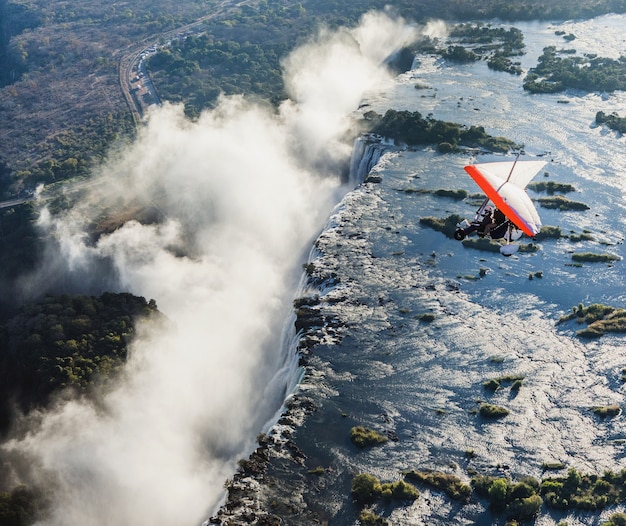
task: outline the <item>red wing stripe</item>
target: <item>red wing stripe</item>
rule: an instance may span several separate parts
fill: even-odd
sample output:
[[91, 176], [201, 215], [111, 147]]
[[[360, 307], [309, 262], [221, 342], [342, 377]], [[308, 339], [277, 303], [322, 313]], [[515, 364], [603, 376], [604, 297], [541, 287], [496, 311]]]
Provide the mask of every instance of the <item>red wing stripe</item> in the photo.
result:
[[511, 208], [490, 184], [481, 172], [474, 165], [464, 166], [465, 170], [485, 193], [498, 209], [499, 209], [519, 228], [527, 235], [531, 237], [535, 235], [524, 220]]

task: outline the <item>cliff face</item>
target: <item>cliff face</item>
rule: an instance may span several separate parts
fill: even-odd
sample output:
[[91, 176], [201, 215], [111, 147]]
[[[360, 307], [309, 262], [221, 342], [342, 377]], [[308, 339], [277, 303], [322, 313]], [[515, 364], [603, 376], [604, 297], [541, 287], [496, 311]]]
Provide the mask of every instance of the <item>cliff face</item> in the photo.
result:
[[[306, 495], [319, 481], [318, 477], [326, 471], [321, 467], [311, 468], [308, 457], [298, 445], [304, 431], [301, 426], [319, 410], [321, 400], [315, 391], [320, 388], [317, 369], [309, 364], [310, 358], [320, 345], [331, 346], [341, 341], [342, 322], [325, 307], [330, 304], [342, 302], [345, 298], [336, 294], [336, 286], [340, 283], [337, 275], [311, 263], [308, 268], [310, 294], [302, 297], [294, 302], [297, 314], [294, 324], [300, 335], [297, 350], [304, 373], [299, 390], [287, 399], [283, 414], [268, 434], [259, 436], [257, 449], [248, 458], [239, 461], [239, 469], [232, 479], [226, 483], [227, 495], [223, 506], [204, 524], [246, 524], [264, 526], [278, 526], [283, 524], [306, 525], [323, 523], [323, 515], [308, 507]], [[313, 388], [310, 393], [307, 385]], [[320, 296], [320, 291], [327, 291]]]

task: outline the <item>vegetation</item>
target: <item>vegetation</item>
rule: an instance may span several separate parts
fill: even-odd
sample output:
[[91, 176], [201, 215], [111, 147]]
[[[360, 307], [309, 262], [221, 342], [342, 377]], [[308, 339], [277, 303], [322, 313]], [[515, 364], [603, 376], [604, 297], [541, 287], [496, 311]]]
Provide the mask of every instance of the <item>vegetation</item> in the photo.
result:
[[496, 419], [504, 417], [509, 414], [509, 410], [503, 407], [492, 404], [486, 403], [482, 403], [479, 408], [479, 413], [482, 417], [490, 419]]
[[0, 524], [4, 526], [27, 526], [33, 524], [40, 515], [46, 504], [45, 500], [41, 494], [30, 489], [24, 486], [18, 486], [10, 492], [0, 493]]
[[380, 445], [387, 442], [388, 438], [374, 430], [359, 426], [358, 426], [351, 429], [350, 437], [353, 444], [354, 444], [358, 447], [363, 448], [370, 446]]
[[559, 195], [559, 196], [544, 197], [537, 200], [540, 205], [545, 208], [552, 209], [557, 209], [563, 211], [574, 210], [581, 211], [588, 210], [589, 206], [583, 203], [578, 202], [570, 200], [568, 198]]
[[609, 128], [619, 132], [620, 133], [626, 133], [626, 118], [620, 117], [614, 112], [608, 115], [601, 111], [597, 112], [595, 120], [597, 124], [605, 124]]
[[618, 405], [609, 405], [607, 406], [596, 406], [591, 409], [593, 413], [601, 418], [607, 418], [616, 416], [622, 411]]
[[[241, 8], [240, 13], [226, 21], [214, 31], [188, 37], [174, 41], [171, 46], [162, 49], [149, 59], [148, 66], [151, 77], [158, 87], [160, 97], [171, 102], [184, 102], [187, 115], [198, 116], [203, 109], [213, 106], [220, 92], [229, 95], [238, 94], [255, 95], [276, 103], [286, 98], [281, 74], [280, 59], [286, 55], [298, 36], [297, 32], [312, 31], [312, 20], [303, 18], [302, 4], [272, 8], [267, 3], [257, 11], [247, 8]], [[244, 22], [247, 27], [245, 38], [239, 39], [232, 31], [231, 27], [240, 27]]]
[[460, 62], [470, 62], [485, 58], [490, 69], [519, 75], [523, 72], [518, 63], [514, 63], [510, 57], [518, 56], [524, 53], [523, 33], [517, 28], [506, 29], [502, 28], [495, 28], [481, 23], [475, 24], [466, 23], [457, 25], [451, 32], [451, 36], [459, 39], [462, 44], [470, 44], [474, 45], [471, 51], [466, 50], [460, 46], [450, 46], [442, 55], [449, 60]]
[[483, 386], [485, 390], [493, 392], [503, 387], [504, 385], [511, 384], [512, 389], [514, 385], [517, 390], [520, 386], [524, 379], [524, 375], [506, 375], [496, 378], [490, 379], [484, 382]]
[[[409, 480], [432, 487], [445, 493], [451, 499], [466, 503], [470, 500], [472, 489], [478, 497], [486, 499], [493, 513], [503, 514], [508, 520], [521, 522], [533, 520], [539, 513], [542, 505], [559, 510], [601, 510], [608, 506], [626, 502], [626, 469], [616, 473], [606, 470], [602, 476], [581, 473], [572, 467], [565, 476], [546, 477], [540, 481], [533, 477], [523, 477], [516, 483], [505, 477], [475, 474], [471, 480], [471, 485], [466, 484], [457, 476], [440, 472], [419, 471], [415, 470], [404, 472], [404, 476]], [[375, 476], [362, 474], [354, 478], [352, 487], [353, 497], [360, 502], [373, 502], [383, 494], [383, 485]], [[615, 513], [607, 524], [626, 524], [626, 515]], [[565, 466], [560, 463], [544, 464], [544, 469], [561, 469]]]
[[464, 219], [456, 213], [445, 218], [441, 219], [429, 216], [427, 217], [420, 218], [419, 223], [444, 234], [447, 238], [453, 239], [457, 224]]
[[496, 512], [503, 513], [509, 518], [518, 521], [526, 521], [531, 520], [538, 515], [543, 502], [539, 492], [539, 482], [531, 477], [526, 477], [514, 485], [508, 478], [479, 475], [472, 479], [472, 485], [478, 495], [488, 499], [491, 508]]
[[587, 328], [577, 331], [577, 336], [588, 338], [596, 338], [608, 333], [626, 333], [626, 310], [600, 304], [593, 304], [586, 307], [585, 308], [582, 303], [572, 309], [572, 312], [567, 315], [562, 316], [556, 323], [559, 324], [574, 320], [579, 324], [587, 324]]
[[589, 252], [585, 252], [583, 253], [574, 253], [571, 257], [573, 261], [578, 262], [591, 262], [593, 263], [598, 262], [611, 263], [620, 260], [620, 257], [615, 255], [606, 253], [600, 254]]
[[359, 523], [363, 526], [386, 526], [389, 524], [387, 520], [382, 517], [378, 515], [373, 511], [368, 509], [363, 509], [359, 514]]
[[[471, 486], [463, 483], [459, 477], [441, 472], [409, 471], [404, 473], [406, 478], [442, 491], [452, 499], [466, 503], [470, 500], [472, 488], [478, 497], [486, 499], [493, 513], [503, 514], [508, 520], [521, 522], [533, 520], [539, 513], [543, 504], [550, 508], [560, 510], [601, 510], [608, 506], [626, 502], [626, 469], [616, 473], [607, 470], [602, 476], [591, 474], [582, 474], [572, 467], [565, 476], [547, 477], [540, 481], [533, 477], [523, 477], [516, 483], [505, 477], [475, 474], [471, 480]], [[357, 477], [367, 477], [368, 489], [363, 491], [363, 496], [371, 495], [372, 487], [379, 483], [376, 478], [370, 475], [361, 475]], [[616, 524], [625, 524], [626, 515], [616, 514], [610, 518]], [[565, 466], [561, 463], [544, 464], [544, 469], [561, 469]]]
[[370, 503], [382, 498], [389, 500], [393, 499], [413, 501], [419, 497], [419, 491], [412, 485], [402, 480], [388, 483], [381, 483], [379, 479], [372, 474], [362, 473], [355, 476], [352, 483], [352, 495], [355, 500], [360, 503]]
[[524, 89], [534, 93], [553, 93], [563, 91], [570, 88], [588, 91], [613, 91], [626, 89], [626, 57], [621, 57], [617, 60], [589, 55], [581, 57], [568, 53], [563, 57], [559, 56], [555, 46], [544, 47], [543, 54], [539, 57], [537, 66], [530, 70], [523, 84]]
[[42, 24], [41, 15], [35, 11], [33, 7], [25, 4], [9, 4], [8, 0], [0, 0], [0, 20], [10, 20], [10, 23], [3, 23], [0, 27], [0, 88], [9, 85], [22, 76], [26, 71], [26, 65], [24, 58], [11, 49], [10, 44], [11, 38], [23, 32], [28, 29], [32, 29]]
[[[540, 247], [536, 244], [532, 242], [528, 243], [522, 243], [519, 245], [519, 249], [518, 249], [520, 253], [534, 253], [540, 250]], [[541, 277], [543, 276], [539, 276], [536, 272], [536, 277]]]
[[206, 7], [183, 2], [162, 4], [157, 11], [145, 0], [137, 0], [130, 9], [111, 9], [95, 1], [57, 3], [9, 2], [2, 0], [0, 4], [0, 87], [0, 113], [5, 133], [0, 149], [0, 158], [7, 168], [8, 176], [0, 179], [0, 196], [15, 195], [37, 182], [64, 179], [87, 173], [120, 138], [128, 138], [134, 132], [133, 123], [119, 88], [119, 57], [130, 43], [189, 22], [200, 15]]
[[626, 470], [616, 473], [607, 470], [602, 476], [582, 474], [572, 467], [565, 477], [555, 477], [544, 479], [541, 484], [540, 491], [546, 505], [551, 508], [562, 509], [599, 510], [608, 506], [626, 501]]
[[583, 233], [573, 233], [568, 236], [569, 240], [573, 242], [588, 241], [595, 241], [595, 236], [589, 232], [585, 231], [581, 232]]
[[120, 294], [106, 293], [99, 298], [88, 296], [62, 296], [45, 298], [42, 302], [23, 306], [17, 314], [0, 326], [0, 388], [2, 392], [2, 427], [6, 427], [9, 410], [7, 406], [9, 400], [15, 400], [23, 411], [47, 405], [52, 393], [68, 388], [87, 394], [95, 385], [105, 385], [127, 359], [127, 344], [135, 331], [135, 323], [138, 318], [154, 318], [159, 315], [154, 301], [148, 302], [143, 298], [124, 293]]
[[560, 470], [565, 468], [567, 466], [563, 463], [561, 462], [545, 462], [541, 464], [544, 471], [551, 470]]
[[442, 189], [438, 189], [433, 192], [433, 194], [439, 197], [447, 197], [456, 200], [462, 200], [466, 198], [469, 193], [465, 190], [461, 189], [457, 190]]
[[568, 238], [571, 242], [590, 241], [594, 241], [595, 237], [592, 233], [585, 231], [578, 233], [573, 232], [568, 235], [563, 233], [560, 227], [556, 226], [550, 226], [546, 225], [541, 227], [540, 233], [536, 235], [534, 239], [540, 241], [551, 239], [555, 239]]
[[602, 526], [626, 526], [626, 513], [617, 512], [610, 516], [607, 522], [602, 523]]
[[574, 192], [576, 188], [572, 185], [567, 183], [558, 183], [551, 181], [546, 182], [544, 181], [538, 182], [530, 183], [527, 187], [532, 190], [538, 192], [545, 192], [551, 195], [558, 193], [567, 193]]
[[383, 117], [372, 110], [364, 114], [364, 127], [370, 128], [371, 132], [411, 146], [429, 144], [437, 144], [440, 150], [447, 152], [458, 150], [460, 146], [469, 147], [477, 147], [496, 152], [507, 152], [518, 147], [514, 142], [503, 137], [493, 137], [487, 134], [482, 126], [472, 126], [468, 128], [459, 124], [437, 120], [429, 116], [425, 118], [417, 111], [413, 112], [406, 110], [388, 110]]
[[491, 57], [490, 57], [487, 63], [489, 68], [498, 71], [506, 72], [517, 75], [521, 75], [523, 71], [519, 63], [514, 63], [509, 57], [504, 55], [500, 53], [496, 53]]
[[465, 48], [466, 47], [455, 45], [457, 46], [450, 46], [443, 52], [441, 54], [444, 59], [461, 64], [474, 62], [480, 60], [480, 56], [472, 51]]
[[404, 472], [404, 476], [409, 480], [424, 484], [444, 492], [449, 497], [454, 500], [465, 502], [469, 502], [472, 489], [470, 485], [465, 483], [458, 477], [451, 474], [440, 472], [420, 471], [413, 470]]
[[33, 270], [40, 259], [42, 244], [41, 236], [36, 227], [36, 222], [38, 218], [38, 214], [33, 204], [28, 203], [24, 205], [0, 209], [0, 314], [11, 311], [14, 307], [14, 286], [16, 278], [21, 274]]
[[379, 479], [373, 475], [365, 473], [357, 474], [353, 479], [351, 492], [353, 497], [357, 502], [364, 503], [372, 502], [379, 498], [382, 492], [382, 487]]

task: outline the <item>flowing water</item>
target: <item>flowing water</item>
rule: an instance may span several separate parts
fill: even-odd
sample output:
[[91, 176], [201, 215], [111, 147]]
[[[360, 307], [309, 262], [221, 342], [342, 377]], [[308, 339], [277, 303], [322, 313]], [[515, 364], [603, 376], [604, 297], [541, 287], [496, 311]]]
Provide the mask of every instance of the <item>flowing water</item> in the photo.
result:
[[[624, 262], [572, 265], [572, 252], [610, 253], [624, 258], [626, 138], [595, 123], [596, 111], [626, 115], [626, 94], [569, 92], [551, 95], [532, 95], [522, 90], [523, 77], [489, 70], [485, 62], [451, 66], [435, 56], [418, 56], [414, 70], [399, 77], [390, 90], [367, 99], [365, 110], [407, 109], [448, 121], [483, 126], [489, 134], [505, 136], [524, 146], [527, 158], [542, 156], [549, 163], [537, 179], [571, 184], [577, 189], [567, 197], [589, 205], [587, 212], [538, 209], [544, 225], [560, 226], [564, 234], [590, 232], [595, 239], [575, 242], [565, 238], [541, 242], [539, 252], [510, 257], [474, 250], [420, 224], [421, 217], [473, 216], [475, 203], [450, 199], [417, 190], [464, 189], [474, 194], [479, 190], [461, 168], [467, 163], [502, 160], [502, 156], [472, 152], [442, 155], [429, 148], [389, 148], [374, 169], [382, 182], [361, 184], [342, 201], [318, 240], [311, 261], [322, 274], [333, 275], [337, 286], [321, 291], [322, 312], [341, 321], [333, 336], [313, 348], [299, 393], [313, 400], [317, 408], [295, 432], [294, 441], [306, 457], [303, 467], [274, 460], [268, 473], [276, 479], [271, 499], [315, 512], [330, 524], [355, 524], [358, 512], [350, 497], [351, 478], [358, 472], [372, 473], [385, 482], [399, 479], [403, 470], [428, 469], [453, 473], [469, 482], [470, 470], [511, 477], [542, 476], [542, 462], [560, 462], [583, 471], [598, 473], [626, 468], [626, 426], [622, 415], [602, 421], [591, 412], [593, 406], [625, 403], [621, 371], [626, 364], [624, 336], [606, 336], [592, 341], [576, 337], [577, 326], [555, 322], [579, 303], [625, 306]], [[625, 16], [607, 16], [584, 22], [515, 24], [525, 33], [526, 53], [521, 59], [524, 70], [534, 66], [546, 45], [615, 58], [625, 52]], [[411, 505], [391, 506], [383, 511], [392, 524], [498, 524], [480, 500], [462, 506], [437, 492], [421, 487], [421, 497]], [[350, 443], [350, 428], [359, 424], [386, 433], [393, 439], [381, 447], [359, 450]], [[543, 511], [536, 524], [555, 524], [565, 516], [570, 524], [598, 524], [616, 509], [599, 514], [573, 513], [559, 516]], [[482, 387], [487, 379], [505, 375], [523, 375], [523, 386], [517, 392], [505, 387], [492, 394]], [[484, 400], [507, 407], [511, 413], [505, 419], [485, 421], [476, 414], [477, 403]], [[572, 43], [555, 34], [558, 29], [577, 36]], [[320, 465], [326, 471], [319, 477], [307, 473]], [[302, 497], [295, 506], [293, 488], [301, 489]], [[286, 523], [307, 523], [293, 515]], [[433, 322], [424, 321], [422, 314], [433, 314]], [[530, 190], [531, 199], [543, 196]]]

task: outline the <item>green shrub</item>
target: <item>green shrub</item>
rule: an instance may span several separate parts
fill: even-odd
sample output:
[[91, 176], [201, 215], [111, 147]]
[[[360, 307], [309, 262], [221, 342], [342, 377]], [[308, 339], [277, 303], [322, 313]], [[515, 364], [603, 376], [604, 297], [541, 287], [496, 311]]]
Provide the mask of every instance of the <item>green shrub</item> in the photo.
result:
[[504, 417], [509, 414], [509, 410], [503, 407], [491, 404], [486, 403], [482, 403], [479, 408], [479, 414], [485, 418], [495, 419]]
[[539, 495], [533, 494], [527, 497], [515, 499], [507, 505], [506, 512], [508, 517], [521, 521], [529, 521], [538, 515], [543, 503], [542, 499]]
[[571, 313], [560, 318], [557, 323], [561, 323], [573, 320], [579, 323], [588, 323], [588, 328], [577, 331], [577, 335], [581, 337], [592, 338], [599, 337], [608, 332], [619, 333], [626, 333], [626, 310], [621, 308], [617, 308], [600, 304], [593, 304], [587, 307], [579, 303], [578, 307], [574, 307]]
[[486, 390], [494, 392], [505, 384], [509, 384], [510, 382], [512, 390], [516, 390], [521, 387], [524, 376], [522, 375], [506, 375], [488, 380], [483, 383], [483, 386]]
[[494, 392], [500, 387], [500, 381], [496, 379], [488, 379], [490, 380], [485, 381], [483, 385], [484, 389], [489, 391]]
[[595, 510], [602, 509], [609, 505], [624, 501], [626, 497], [625, 489], [626, 471], [622, 470], [620, 473], [606, 472], [600, 477], [594, 474], [584, 475], [572, 468], [568, 472], [567, 477], [557, 477], [544, 480], [541, 485], [541, 492], [544, 497], [545, 504], [549, 507], [557, 509], [572, 509]]
[[424, 217], [419, 220], [420, 224], [442, 233], [447, 237], [453, 239], [457, 224], [463, 220], [464, 218], [457, 214], [454, 214], [442, 219], [429, 216], [430, 217]]
[[624, 513], [619, 512], [614, 514], [609, 517], [609, 521], [606, 522], [601, 525], [603, 526], [626, 526], [626, 514]]
[[551, 181], [545, 182], [537, 182], [531, 183], [526, 187], [532, 190], [538, 192], [545, 192], [549, 194], [560, 193], [565, 193], [574, 192], [576, 188], [572, 185], [567, 183], [558, 183]]
[[438, 189], [433, 192], [435, 196], [444, 197], [448, 197], [457, 200], [461, 200], [465, 199], [468, 195], [468, 191], [461, 189], [456, 190], [444, 189]]
[[38, 512], [46, 506], [40, 494], [24, 486], [18, 486], [9, 493], [0, 493], [0, 524], [8, 526], [26, 526], [34, 523]]
[[527, 498], [531, 496], [536, 494], [539, 486], [528, 481], [524, 480], [512, 486], [510, 490], [510, 499], [520, 499]]
[[382, 484], [382, 496], [385, 498], [392, 498], [400, 500], [406, 500], [415, 501], [419, 496], [419, 491], [412, 485], [402, 480], [399, 480], [394, 482]]
[[379, 498], [403, 500], [416, 500], [419, 496], [419, 491], [412, 485], [402, 480], [381, 484], [378, 478], [370, 474], [363, 473], [355, 476], [353, 479], [351, 491], [353, 497], [357, 502], [366, 503], [373, 502]]
[[549, 470], [559, 470], [565, 468], [566, 466], [564, 463], [556, 461], [557, 462], [543, 462], [542, 464], [542, 468], [544, 471]]
[[486, 475], [478, 475], [472, 478], [471, 483], [474, 489], [479, 496], [484, 497], [488, 497], [488, 493], [490, 488], [493, 483], [497, 478], [492, 476]]
[[407, 478], [443, 491], [453, 500], [468, 502], [471, 494], [471, 486], [465, 483], [458, 477], [454, 475], [440, 472], [430, 472], [413, 470], [403, 473]]
[[563, 482], [553, 479], [547, 479], [542, 482], [540, 490], [542, 494], [546, 494], [551, 492], [554, 493], [561, 493], [563, 486]]
[[387, 442], [388, 438], [374, 430], [366, 428], [362, 426], [356, 426], [351, 429], [351, 441], [357, 446], [361, 448], [369, 446], [379, 445]]
[[604, 262], [609, 263], [614, 262], [620, 260], [620, 257], [612, 254], [604, 253], [600, 254], [589, 252], [582, 253], [576, 253], [572, 254], [571, 259], [576, 262]]
[[371, 510], [363, 509], [359, 515], [359, 521], [362, 526], [386, 526], [389, 524], [388, 521]]
[[592, 408], [593, 413], [602, 418], [612, 417], [618, 415], [621, 411], [619, 405], [610, 405], [608, 406], [597, 406]]
[[426, 323], [430, 323], [434, 321], [435, 319], [435, 315], [431, 313], [425, 313], [418, 316], [418, 319]]
[[492, 483], [488, 491], [488, 495], [490, 503], [493, 508], [497, 510], [502, 510], [506, 507], [507, 495], [509, 488], [509, 483], [507, 479], [503, 478], [496, 478]]
[[371, 502], [379, 498], [382, 492], [382, 487], [379, 479], [370, 474], [362, 473], [355, 476], [353, 479], [351, 491], [353, 498], [357, 501], [363, 503]]
[[551, 197], [540, 198], [537, 200], [542, 207], [550, 209], [557, 209], [563, 211], [573, 210], [576, 211], [581, 211], [588, 210], [589, 206], [584, 203], [573, 201], [565, 197], [561, 196], [555, 196]]

